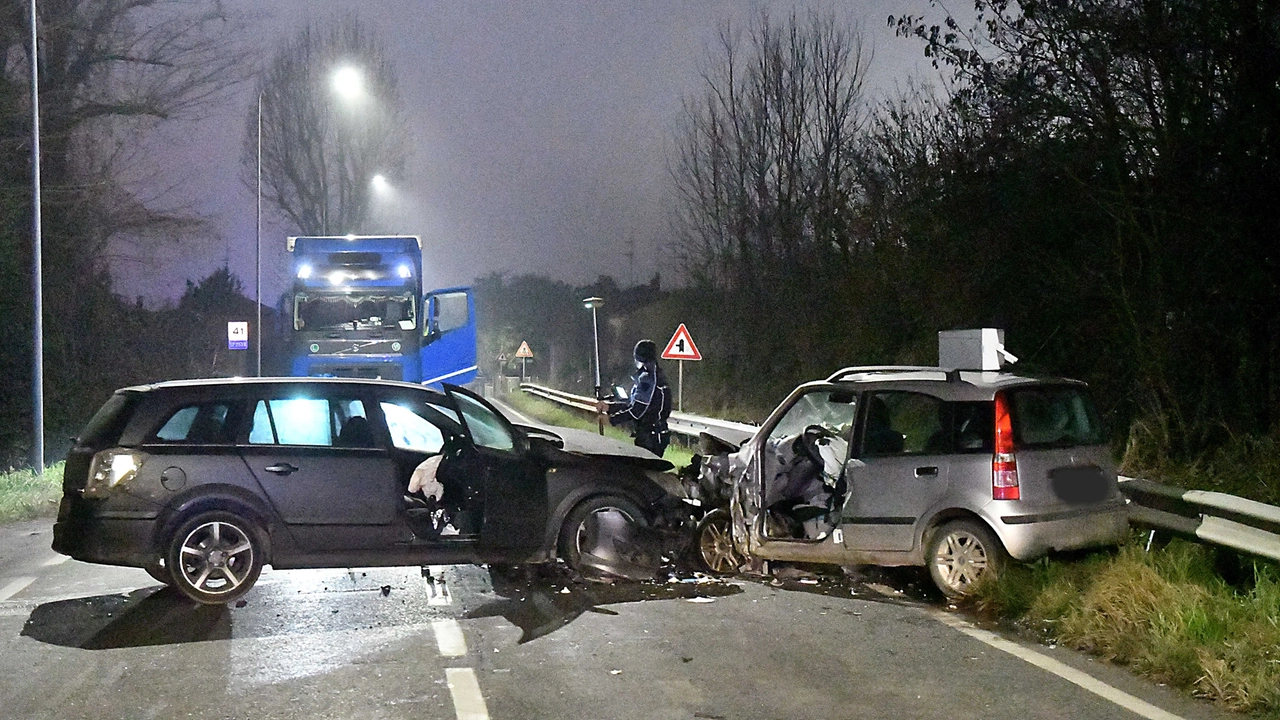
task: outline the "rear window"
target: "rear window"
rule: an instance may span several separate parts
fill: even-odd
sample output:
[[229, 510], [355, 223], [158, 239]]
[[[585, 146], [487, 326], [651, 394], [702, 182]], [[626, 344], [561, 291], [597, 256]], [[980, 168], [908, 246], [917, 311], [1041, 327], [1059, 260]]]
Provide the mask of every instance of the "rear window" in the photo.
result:
[[222, 402], [187, 405], [173, 412], [156, 433], [156, 439], [167, 442], [206, 444], [226, 444], [231, 442], [236, 414], [230, 404]]
[[1104, 443], [1104, 432], [1098, 415], [1084, 388], [1073, 386], [1039, 386], [1009, 391], [1015, 442], [1019, 447], [1063, 447], [1096, 445]]
[[80, 433], [79, 442], [89, 447], [102, 448], [113, 444], [118, 441], [131, 414], [133, 407], [139, 396], [137, 393], [129, 393], [117, 392], [111, 396], [89, 421]]

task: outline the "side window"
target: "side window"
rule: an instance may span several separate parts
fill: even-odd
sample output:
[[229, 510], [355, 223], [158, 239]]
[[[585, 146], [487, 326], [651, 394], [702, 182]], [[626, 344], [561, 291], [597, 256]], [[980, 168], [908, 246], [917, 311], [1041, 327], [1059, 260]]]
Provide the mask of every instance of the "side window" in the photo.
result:
[[444, 435], [439, 427], [426, 418], [420, 410], [416, 411], [410, 402], [384, 402], [379, 403], [388, 427], [394, 447], [399, 449], [431, 454], [440, 452], [444, 445]]
[[955, 402], [949, 404], [954, 427], [953, 432], [954, 451], [961, 453], [994, 453], [994, 404], [990, 402]]
[[429, 332], [442, 333], [465, 326], [470, 320], [470, 314], [467, 294], [463, 292], [447, 293], [432, 296], [433, 304], [432, 310], [433, 314], [432, 322], [423, 327]]
[[863, 439], [863, 456], [876, 456], [912, 454], [934, 454], [947, 452], [951, 443], [944, 403], [937, 398], [919, 393], [899, 392], [883, 392], [873, 394], [868, 401], [866, 423]]
[[770, 438], [775, 440], [799, 435], [810, 425], [821, 425], [836, 435], [848, 439], [856, 412], [856, 403], [853, 393], [846, 391], [817, 391], [801, 396], [788, 411], [770, 433]]
[[514, 441], [504, 421], [483, 405], [471, 398], [461, 394], [453, 394], [475, 445], [500, 450], [514, 450]]
[[224, 403], [204, 403], [185, 406], [174, 412], [156, 433], [156, 438], [163, 441], [208, 444], [227, 443], [231, 441], [230, 405]]
[[354, 399], [298, 398], [279, 398], [258, 401], [255, 407], [253, 424], [249, 436], [250, 444], [270, 444], [370, 448], [376, 445], [362, 401]]

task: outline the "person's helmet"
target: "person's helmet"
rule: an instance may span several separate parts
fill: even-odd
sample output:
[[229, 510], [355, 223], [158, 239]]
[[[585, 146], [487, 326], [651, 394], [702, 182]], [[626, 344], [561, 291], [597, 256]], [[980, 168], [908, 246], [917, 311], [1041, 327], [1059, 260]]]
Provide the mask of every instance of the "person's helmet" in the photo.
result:
[[635, 345], [633, 354], [635, 362], [639, 365], [645, 363], [657, 361], [657, 350], [654, 341], [647, 339], [642, 339]]

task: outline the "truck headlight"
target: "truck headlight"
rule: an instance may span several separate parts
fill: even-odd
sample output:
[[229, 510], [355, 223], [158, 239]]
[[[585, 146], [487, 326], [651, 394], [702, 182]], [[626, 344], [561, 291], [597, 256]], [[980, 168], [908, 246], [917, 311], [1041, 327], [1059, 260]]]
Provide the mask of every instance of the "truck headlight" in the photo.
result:
[[129, 482], [136, 474], [145, 459], [145, 454], [123, 449], [110, 449], [95, 454], [90, 467], [90, 475], [83, 494], [90, 497], [104, 494], [112, 488]]

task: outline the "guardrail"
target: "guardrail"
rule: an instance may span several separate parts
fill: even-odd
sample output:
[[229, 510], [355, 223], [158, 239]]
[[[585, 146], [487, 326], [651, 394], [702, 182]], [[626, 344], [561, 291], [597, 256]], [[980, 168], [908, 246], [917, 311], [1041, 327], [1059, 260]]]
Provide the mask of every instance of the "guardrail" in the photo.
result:
[[[1163, 531], [1280, 561], [1280, 507], [1274, 506], [1219, 492], [1187, 490], [1142, 479], [1121, 476], [1120, 490], [1129, 500], [1130, 523], [1135, 526]], [[672, 431], [695, 439], [703, 431], [725, 431], [732, 436], [748, 437], [757, 430], [757, 426], [674, 412], [668, 422]], [[587, 412], [595, 413], [595, 400], [588, 396], [581, 396], [530, 383], [521, 384], [521, 389], [533, 395]]]
[[1165, 531], [1280, 561], [1280, 507], [1270, 505], [1219, 492], [1187, 490], [1137, 478], [1121, 477], [1120, 490], [1130, 501], [1130, 524]]
[[[673, 411], [667, 423], [672, 432], [696, 439], [703, 432], [718, 432], [729, 435], [731, 439], [744, 440], [755, 433], [758, 428], [753, 425], [705, 417]], [[583, 411], [595, 413], [596, 400], [589, 396], [578, 395], [530, 383], [525, 383], [520, 386], [522, 390], [532, 395]]]

